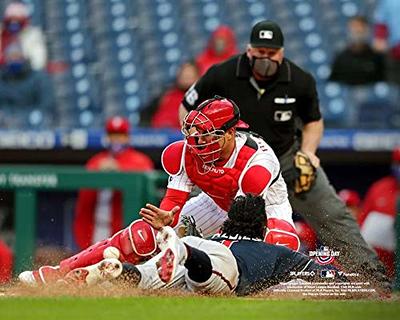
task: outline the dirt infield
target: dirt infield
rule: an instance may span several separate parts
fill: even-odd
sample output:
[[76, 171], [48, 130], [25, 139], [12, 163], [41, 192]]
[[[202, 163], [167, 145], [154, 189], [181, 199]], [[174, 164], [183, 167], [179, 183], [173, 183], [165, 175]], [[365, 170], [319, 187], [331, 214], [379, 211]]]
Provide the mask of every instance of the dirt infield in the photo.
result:
[[[88, 287], [64, 284], [52, 285], [41, 287], [28, 287], [16, 282], [6, 286], [0, 287], [0, 297], [67, 297], [138, 297], [183, 297], [206, 296], [208, 294], [197, 294], [178, 289], [174, 290], [170, 289], [166, 290], [143, 290], [136, 288], [129, 287], [128, 285], [121, 285], [117, 286], [107, 283], [100, 286], [96, 286]], [[400, 301], [400, 293], [395, 293], [388, 295], [383, 295], [376, 292], [365, 292], [359, 293], [355, 292], [340, 296], [322, 294], [318, 295], [306, 295], [302, 292], [292, 292], [285, 290], [286, 284], [281, 284], [256, 294], [245, 297], [251, 299], [273, 299], [318, 300], [355, 300]], [[228, 296], [226, 295], [218, 295], [221, 296]]]
[[44, 287], [28, 287], [19, 283], [14, 283], [0, 288], [0, 296], [7, 297], [60, 297], [64, 296], [83, 297], [129, 297], [152, 296], [192, 296], [195, 294], [177, 290], [143, 290], [126, 286], [93, 286], [89, 287], [70, 285], [51, 285]]

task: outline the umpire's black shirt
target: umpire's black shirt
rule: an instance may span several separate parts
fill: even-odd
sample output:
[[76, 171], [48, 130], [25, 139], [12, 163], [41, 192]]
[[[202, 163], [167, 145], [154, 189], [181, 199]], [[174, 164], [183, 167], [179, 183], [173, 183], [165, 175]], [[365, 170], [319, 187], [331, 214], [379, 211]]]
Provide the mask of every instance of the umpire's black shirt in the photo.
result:
[[246, 53], [234, 57], [220, 64], [212, 66], [200, 80], [186, 92], [183, 103], [188, 111], [194, 109], [203, 101], [218, 95], [231, 99], [240, 107], [241, 119], [250, 124], [250, 130], [262, 135], [275, 152], [279, 156], [288, 150], [294, 142], [296, 131], [295, 120], [297, 116], [305, 123], [321, 119], [315, 81], [311, 74], [307, 73], [289, 60], [285, 58], [274, 78], [267, 82], [257, 82], [252, 76], [252, 71]]

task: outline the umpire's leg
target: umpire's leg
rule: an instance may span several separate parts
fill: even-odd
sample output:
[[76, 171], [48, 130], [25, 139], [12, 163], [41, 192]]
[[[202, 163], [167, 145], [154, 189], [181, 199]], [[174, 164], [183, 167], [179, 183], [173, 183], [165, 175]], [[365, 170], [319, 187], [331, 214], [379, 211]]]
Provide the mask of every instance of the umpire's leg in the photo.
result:
[[315, 184], [309, 192], [298, 195], [294, 195], [293, 189], [289, 191], [289, 199], [295, 211], [300, 213], [316, 232], [319, 238], [323, 244], [340, 251], [339, 262], [350, 271], [361, 271], [361, 266], [368, 266], [374, 269], [378, 267], [378, 259], [375, 253], [367, 244], [360, 234], [360, 230], [352, 215], [347, 211], [345, 206], [336, 194], [335, 190], [330, 184], [328, 179], [323, 169], [318, 167]]
[[362, 271], [366, 268], [375, 270], [383, 268], [375, 253], [366, 243], [360, 234], [360, 230], [356, 222], [350, 213], [346, 210], [345, 206], [336, 194], [325, 173], [322, 168], [317, 168], [317, 177], [314, 185], [310, 191], [299, 195], [294, 194], [293, 182], [287, 181], [293, 171], [293, 160], [296, 150], [294, 146], [280, 158], [281, 168], [288, 186], [289, 200], [295, 212], [299, 212], [316, 232], [323, 244], [340, 251], [339, 262], [347, 269], [354, 272], [358, 271]]

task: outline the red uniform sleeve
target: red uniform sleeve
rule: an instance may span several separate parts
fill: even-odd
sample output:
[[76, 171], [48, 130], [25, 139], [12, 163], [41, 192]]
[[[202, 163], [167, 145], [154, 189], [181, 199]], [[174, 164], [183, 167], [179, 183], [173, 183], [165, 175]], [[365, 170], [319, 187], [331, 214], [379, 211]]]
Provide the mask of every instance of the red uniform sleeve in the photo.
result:
[[389, 34], [387, 26], [384, 24], [376, 24], [374, 28], [374, 34], [377, 39], [387, 39]]
[[265, 167], [258, 165], [254, 165], [247, 170], [244, 175], [241, 181], [241, 188], [244, 193], [250, 193], [258, 195], [262, 193], [271, 181], [271, 173]]
[[173, 128], [180, 129], [181, 127], [180, 122], [177, 115], [178, 115], [179, 106], [184, 96], [184, 91], [177, 88], [174, 88], [170, 90], [163, 96], [151, 121], [151, 126], [154, 128]]
[[129, 149], [118, 156], [116, 160], [121, 170], [126, 171], [150, 171], [154, 169], [154, 165], [151, 159], [146, 155], [140, 152], [133, 149]]
[[176, 206], [178, 206], [181, 208], [175, 215], [172, 223], [171, 224], [172, 227], [175, 227], [179, 221], [180, 214], [184, 204], [185, 204], [189, 196], [189, 192], [179, 191], [181, 190], [170, 189], [168, 188], [164, 197], [162, 201], [161, 200], [160, 208], [164, 210], [170, 211], [172, 209]]
[[368, 215], [371, 211], [377, 211], [389, 215], [394, 215], [396, 211], [396, 201], [395, 194], [397, 187], [397, 183], [394, 178], [390, 177], [384, 177], [379, 180], [372, 185], [368, 191], [364, 199], [361, 213], [358, 220], [361, 226], [364, 222], [364, 221]]

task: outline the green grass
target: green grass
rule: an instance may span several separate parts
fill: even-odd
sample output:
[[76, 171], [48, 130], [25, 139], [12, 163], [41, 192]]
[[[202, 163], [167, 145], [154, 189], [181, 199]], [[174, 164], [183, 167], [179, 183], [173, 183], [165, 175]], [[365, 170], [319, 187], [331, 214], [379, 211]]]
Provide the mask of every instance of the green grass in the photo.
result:
[[105, 319], [109, 320], [172, 319], [176, 320], [183, 319], [187, 320], [196, 319], [207, 320], [232, 319], [271, 319], [275, 320], [282, 319], [308, 319], [337, 319], [341, 320], [350, 319], [377, 319], [381, 320], [388, 319], [400, 319], [400, 303], [396, 301], [385, 302], [373, 301], [340, 301], [336, 300], [328, 301], [316, 300], [312, 301], [292, 300], [273, 300], [234, 298], [188, 297], [135, 297], [113, 298], [74, 298], [70, 297], [40, 298], [14, 297], [10, 298], [0, 298], [0, 320], [29, 320], [33, 319], [44, 320], [48, 319], [55, 320], [67, 320], [90, 319], [100, 320]]

